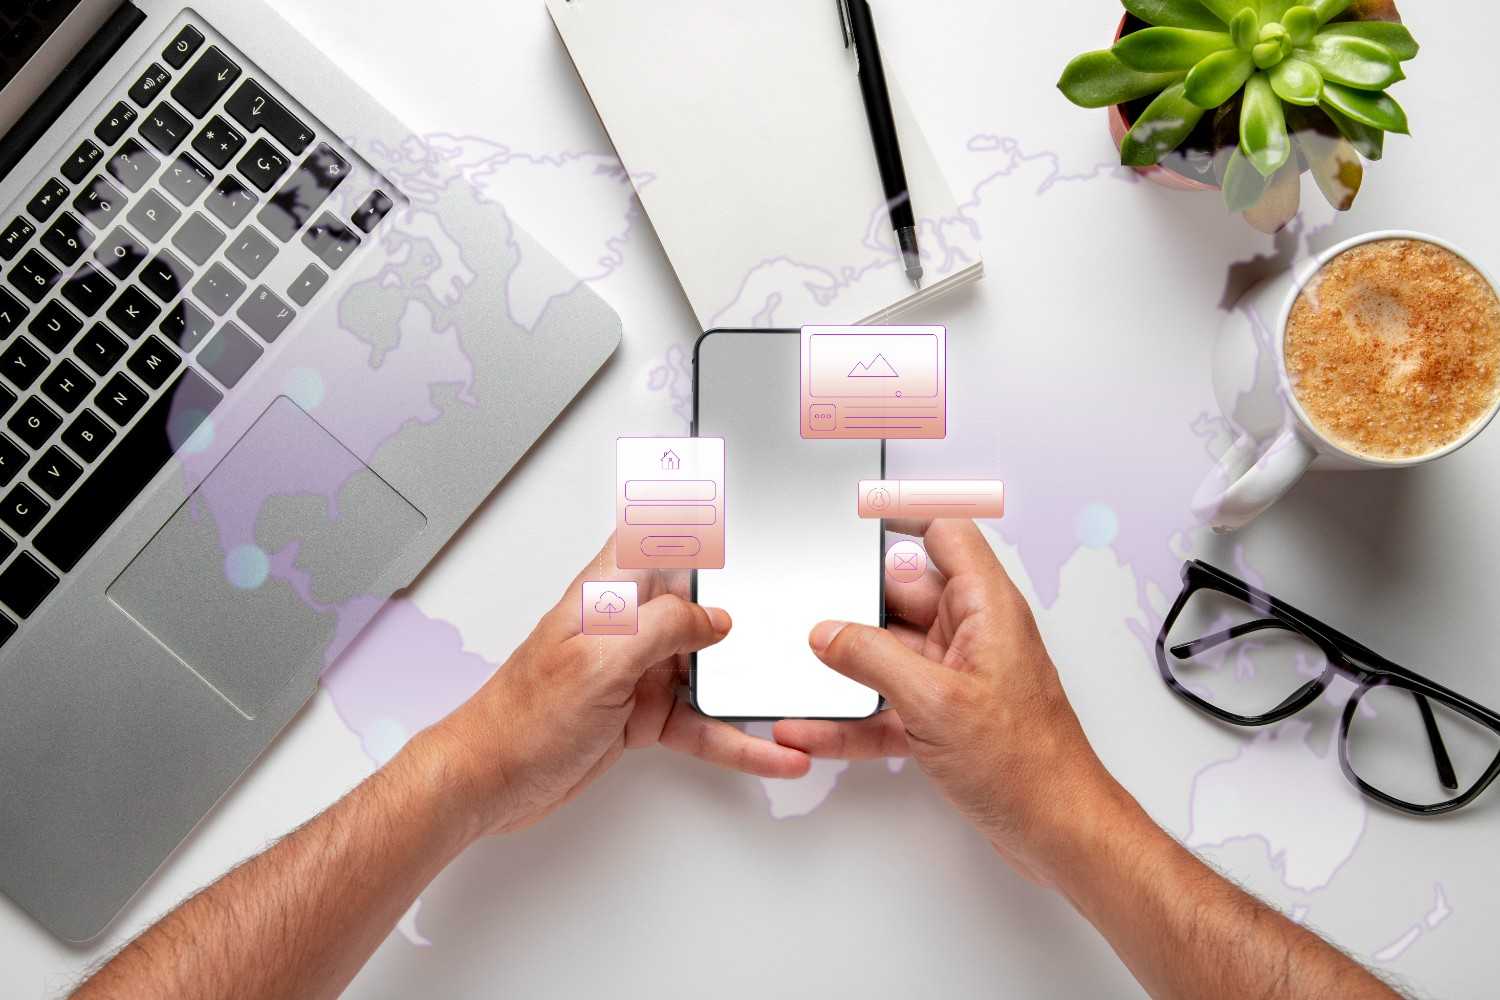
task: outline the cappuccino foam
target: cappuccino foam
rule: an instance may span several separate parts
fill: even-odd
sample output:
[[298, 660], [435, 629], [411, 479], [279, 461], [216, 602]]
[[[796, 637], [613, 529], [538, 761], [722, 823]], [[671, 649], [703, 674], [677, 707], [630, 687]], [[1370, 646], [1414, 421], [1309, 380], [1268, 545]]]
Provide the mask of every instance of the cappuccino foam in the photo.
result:
[[1377, 459], [1409, 459], [1431, 454], [1463, 438], [1492, 411], [1500, 394], [1500, 301], [1486, 279], [1464, 259], [1437, 245], [1412, 239], [1389, 239], [1358, 245], [1331, 259], [1303, 289], [1292, 307], [1285, 334], [1286, 366], [1294, 394], [1316, 430], [1349, 452]]

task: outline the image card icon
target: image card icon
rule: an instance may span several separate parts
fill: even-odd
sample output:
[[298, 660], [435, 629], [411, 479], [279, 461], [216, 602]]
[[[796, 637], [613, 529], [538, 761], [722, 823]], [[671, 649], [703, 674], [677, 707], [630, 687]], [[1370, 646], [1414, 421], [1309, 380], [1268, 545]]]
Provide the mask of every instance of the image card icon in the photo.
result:
[[619, 438], [617, 445], [617, 510], [616, 565], [626, 569], [711, 569], [724, 567], [724, 443], [722, 438]]
[[582, 631], [584, 635], [635, 635], [638, 630], [638, 585], [632, 581], [590, 581], [583, 584], [581, 601]]
[[946, 330], [936, 326], [899, 326], [803, 327], [802, 333], [800, 428], [803, 438], [848, 439], [940, 439], [947, 436]]

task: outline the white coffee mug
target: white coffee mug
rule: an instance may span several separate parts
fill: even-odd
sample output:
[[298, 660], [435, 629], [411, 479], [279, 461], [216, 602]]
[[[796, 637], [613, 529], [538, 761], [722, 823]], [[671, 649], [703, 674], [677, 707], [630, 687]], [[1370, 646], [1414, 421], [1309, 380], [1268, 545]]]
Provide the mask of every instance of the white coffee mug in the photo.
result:
[[1436, 451], [1413, 458], [1383, 459], [1352, 453], [1327, 438], [1314, 427], [1291, 388], [1285, 360], [1285, 331], [1294, 303], [1305, 285], [1333, 258], [1357, 245], [1391, 239], [1423, 241], [1447, 249], [1472, 265], [1494, 289], [1500, 287], [1473, 257], [1439, 238], [1408, 231], [1378, 231], [1350, 239], [1251, 288], [1235, 305], [1222, 327], [1214, 351], [1213, 368], [1215, 397], [1238, 437], [1194, 495], [1193, 513], [1220, 533], [1243, 527], [1285, 494], [1310, 467], [1350, 470], [1380, 470], [1405, 468], [1429, 462], [1458, 450], [1481, 432], [1500, 408], [1500, 401], [1461, 438]]

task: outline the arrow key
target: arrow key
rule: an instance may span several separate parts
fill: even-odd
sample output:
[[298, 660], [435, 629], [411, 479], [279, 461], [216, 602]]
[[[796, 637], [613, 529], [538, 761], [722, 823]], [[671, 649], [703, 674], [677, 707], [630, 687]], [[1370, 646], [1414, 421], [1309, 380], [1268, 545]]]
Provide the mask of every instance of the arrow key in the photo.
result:
[[230, 60], [217, 46], [211, 46], [172, 90], [172, 97], [196, 118], [202, 118], [241, 75], [241, 68]]

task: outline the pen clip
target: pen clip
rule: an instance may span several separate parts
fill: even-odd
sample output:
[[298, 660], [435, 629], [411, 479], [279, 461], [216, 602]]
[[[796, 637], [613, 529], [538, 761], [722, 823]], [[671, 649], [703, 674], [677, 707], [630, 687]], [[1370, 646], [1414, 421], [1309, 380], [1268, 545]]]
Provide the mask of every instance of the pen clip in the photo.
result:
[[845, 50], [855, 47], [852, 31], [852, 23], [848, 6], [848, 0], [835, 0], [839, 15]]

